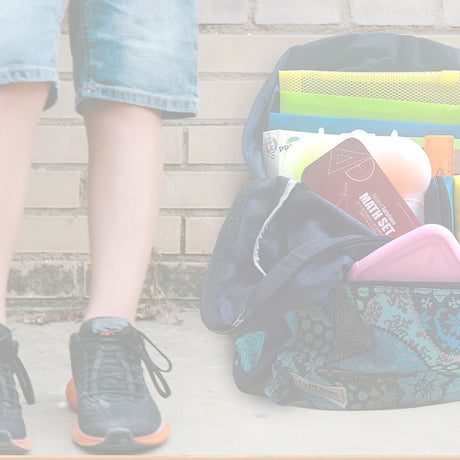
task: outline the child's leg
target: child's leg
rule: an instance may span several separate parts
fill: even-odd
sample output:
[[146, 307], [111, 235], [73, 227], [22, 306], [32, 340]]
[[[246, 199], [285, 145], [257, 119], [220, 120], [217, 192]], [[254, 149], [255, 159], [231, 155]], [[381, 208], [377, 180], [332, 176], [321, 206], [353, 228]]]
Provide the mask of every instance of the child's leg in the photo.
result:
[[195, 1], [173, 0], [88, 0], [84, 2], [73, 0], [70, 4], [69, 23], [74, 65], [77, 111], [85, 117], [90, 149], [88, 206], [92, 270], [90, 300], [85, 320], [78, 333], [72, 335], [70, 343], [72, 371], [75, 384], [68, 387], [70, 400], [78, 400], [78, 418], [71, 435], [77, 444], [98, 453], [129, 453], [161, 444], [167, 439], [169, 430], [149, 392], [143, 377], [142, 360], [160, 395], [168, 396], [169, 389], [159, 367], [146, 355], [144, 336], [132, 327], [151, 252], [160, 195], [162, 171], [161, 132], [161, 117], [179, 117], [193, 115], [197, 110], [197, 6]]
[[[96, 100], [87, 101], [83, 109], [89, 145], [88, 213], [92, 270], [90, 300], [85, 319], [78, 334], [73, 334], [70, 343], [72, 368], [77, 397], [71, 385], [67, 389], [71, 400], [78, 400], [78, 421], [73, 428], [72, 437], [77, 444], [99, 453], [132, 452], [164, 443], [170, 431], [149, 393], [142, 376], [141, 360], [162, 380], [157, 367], [146, 357], [140, 334], [129, 323], [134, 323], [139, 299], [151, 253], [154, 230], [158, 212], [162, 173], [161, 116], [154, 110], [118, 102]], [[170, 391], [165, 383], [165, 396]]]
[[88, 211], [92, 269], [90, 301], [85, 319], [103, 316], [123, 317], [134, 323], [138, 303], [151, 253], [161, 189], [162, 171], [162, 125], [161, 116], [153, 110], [128, 104], [98, 100], [94, 100], [86, 104], [84, 115], [87, 129], [89, 148]]
[[28, 452], [33, 445], [26, 435], [26, 431], [16, 390], [13, 372], [17, 373], [27, 383], [23, 389], [27, 402], [34, 402], [33, 391], [28, 377], [23, 367], [18, 365], [17, 348], [6, 325], [6, 295], [9, 270], [12, 257], [14, 244], [24, 208], [34, 134], [49, 91], [49, 83], [39, 83], [13, 83], [0, 85], [0, 211], [1, 215], [0, 236], [0, 432], [0, 454], [14, 454]]
[[0, 238], [0, 323], [6, 324], [5, 301], [10, 262], [12, 258], [14, 244], [22, 216], [25, 202], [34, 134], [49, 91], [49, 83], [43, 82], [35, 83], [13, 83], [0, 86], [0, 211], [1, 215]]
[[17, 343], [12, 338], [11, 331], [4, 325], [6, 321], [5, 302], [8, 277], [13, 250], [25, 203], [34, 133], [44, 106], [51, 107], [56, 100], [58, 85], [58, 75], [56, 67], [57, 46], [66, 0], [40, 0], [39, 2], [27, 1], [1, 1], [0, 24], [0, 207], [1, 218], [0, 235], [0, 455], [7, 455], [27, 452], [33, 445], [27, 437], [14, 376], [15, 372], [22, 383], [21, 387], [28, 403], [34, 402], [33, 392], [27, 373], [19, 361]]

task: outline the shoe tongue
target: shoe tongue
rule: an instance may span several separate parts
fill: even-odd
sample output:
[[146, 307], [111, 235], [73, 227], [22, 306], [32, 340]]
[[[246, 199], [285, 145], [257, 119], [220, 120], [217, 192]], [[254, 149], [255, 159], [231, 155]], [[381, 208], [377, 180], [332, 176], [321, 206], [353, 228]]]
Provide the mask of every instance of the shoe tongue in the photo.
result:
[[100, 334], [105, 335], [104, 333], [110, 334], [119, 332], [123, 329], [130, 326], [130, 322], [124, 318], [112, 317], [98, 317], [85, 321], [82, 325], [80, 329], [80, 334], [84, 335], [89, 334]]

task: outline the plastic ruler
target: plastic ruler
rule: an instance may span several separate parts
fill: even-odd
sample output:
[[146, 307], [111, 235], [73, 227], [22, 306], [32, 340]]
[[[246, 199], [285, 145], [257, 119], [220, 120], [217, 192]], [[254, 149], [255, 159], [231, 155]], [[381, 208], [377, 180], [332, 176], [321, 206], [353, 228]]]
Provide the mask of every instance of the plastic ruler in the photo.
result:
[[429, 135], [425, 137], [425, 151], [430, 161], [432, 170], [432, 177], [440, 175], [449, 176], [453, 176], [455, 171], [454, 156], [454, 140], [453, 136], [443, 135]]

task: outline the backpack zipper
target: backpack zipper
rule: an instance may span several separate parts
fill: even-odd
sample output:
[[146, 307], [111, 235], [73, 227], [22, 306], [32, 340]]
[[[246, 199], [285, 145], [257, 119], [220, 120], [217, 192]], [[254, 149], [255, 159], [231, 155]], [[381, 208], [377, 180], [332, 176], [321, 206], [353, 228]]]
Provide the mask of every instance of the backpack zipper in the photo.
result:
[[368, 286], [401, 287], [419, 288], [434, 289], [452, 289], [460, 291], [460, 282], [445, 282], [435, 281], [431, 282], [419, 281], [399, 281], [383, 280], [385, 281], [377, 280], [367, 280], [363, 281], [355, 280], [353, 281], [347, 281], [344, 283], [353, 286]]

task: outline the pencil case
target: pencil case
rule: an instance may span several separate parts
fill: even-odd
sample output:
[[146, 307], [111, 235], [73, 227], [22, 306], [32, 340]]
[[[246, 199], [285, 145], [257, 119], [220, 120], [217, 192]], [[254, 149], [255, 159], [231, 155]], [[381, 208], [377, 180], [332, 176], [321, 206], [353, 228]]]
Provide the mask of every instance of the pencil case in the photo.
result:
[[454, 193], [454, 180], [453, 176], [434, 176], [431, 180], [430, 184], [425, 194], [424, 200], [425, 210], [425, 224], [439, 224], [445, 227], [455, 234]]
[[455, 175], [453, 180], [454, 184], [454, 223], [455, 235], [458, 241], [460, 241], [460, 175]]

